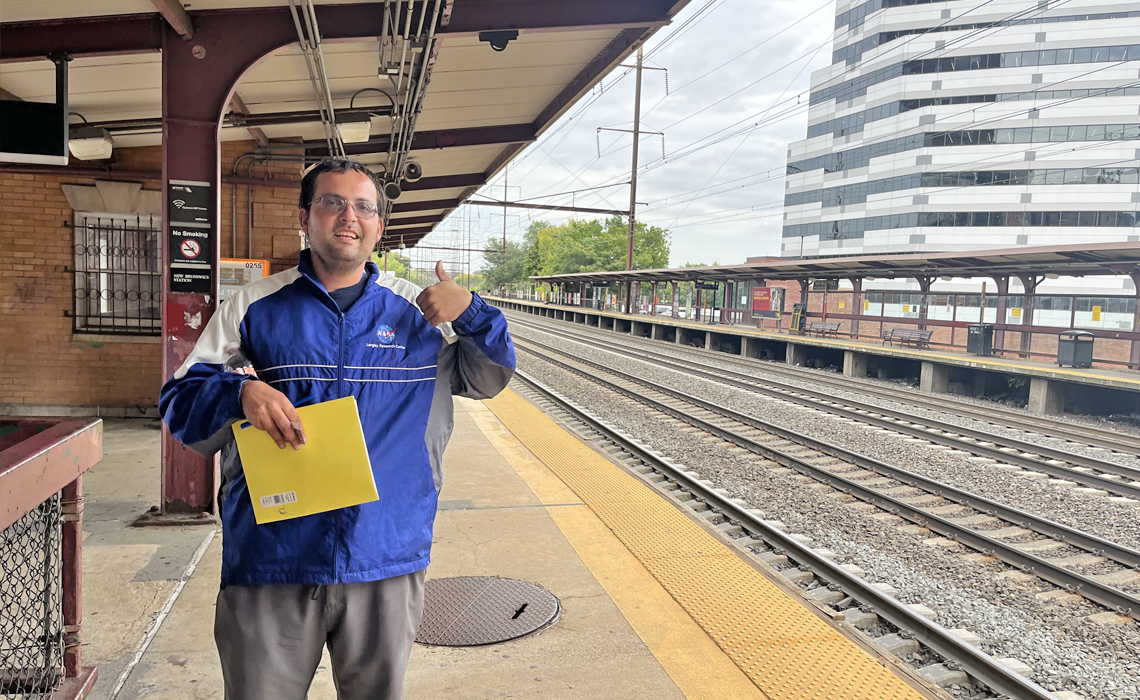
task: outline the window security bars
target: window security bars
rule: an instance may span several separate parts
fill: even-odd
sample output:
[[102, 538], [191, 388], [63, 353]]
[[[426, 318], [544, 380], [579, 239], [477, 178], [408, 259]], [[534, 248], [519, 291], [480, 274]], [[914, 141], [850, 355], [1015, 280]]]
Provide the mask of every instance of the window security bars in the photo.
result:
[[74, 231], [74, 252], [75, 266], [73, 327], [75, 332], [128, 335], [160, 335], [162, 291], [161, 270], [161, 218], [156, 216], [76, 213]]
[[64, 630], [62, 610], [62, 525], [61, 498], [58, 492], [0, 533], [0, 697], [15, 700], [40, 700], [48, 697], [64, 678]]

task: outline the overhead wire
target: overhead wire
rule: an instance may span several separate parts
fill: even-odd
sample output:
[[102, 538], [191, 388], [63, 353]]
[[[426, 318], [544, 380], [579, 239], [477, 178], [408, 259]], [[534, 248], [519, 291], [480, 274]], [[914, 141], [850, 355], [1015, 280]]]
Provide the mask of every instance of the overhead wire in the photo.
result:
[[[629, 147], [628, 144], [627, 146], [623, 146], [617, 149], [609, 149], [604, 153], [599, 156], [593, 158], [575, 173], [575, 178], [572, 179], [578, 179], [579, 175], [589, 169], [592, 165], [603, 157], [619, 150], [624, 150]], [[777, 32], [777, 34], [781, 33], [784, 31], [786, 31], [797, 24], [804, 21], [808, 17], [815, 14], [820, 9], [828, 6], [822, 6], [814, 10], [803, 17], [801, 17], [795, 22], [784, 28], [781, 32]], [[651, 50], [646, 58], [654, 55], [663, 48], [662, 44], [658, 44], [658, 46], [656, 46]], [[788, 67], [796, 63], [796, 60], [791, 60], [793, 61], [786, 64], [773, 73], [779, 73], [784, 67]], [[569, 178], [564, 178], [552, 186], [547, 188], [558, 187]], [[537, 165], [533, 168], [525, 174], [524, 174], [523, 178], [525, 178], [537, 169]], [[560, 142], [551, 147], [551, 149], [555, 148], [561, 144], [563, 139], [569, 135], [565, 135], [558, 141]], [[821, 43], [821, 47], [825, 46], [833, 40], [830, 38], [822, 44]], [[632, 69], [631, 67], [630, 70], [620, 76], [620, 78], [625, 78], [626, 74], [627, 76]], [[775, 35], [768, 37], [768, 39], [773, 39]], [[849, 29], [843, 31], [846, 33], [850, 31]], [[712, 3], [708, 3], [707, 7]], [[671, 33], [670, 36], [674, 36]], [[702, 10], [706, 8], [702, 8]]]
[[[602, 158], [609, 154], [618, 152], [618, 150], [624, 150], [630, 146], [623, 146], [615, 149], [606, 149], [606, 152], [593, 158], [577, 171], [578, 177], [582, 173], [589, 169], [595, 163]], [[820, 9], [827, 6], [824, 5], [819, 8], [817, 8], [807, 15], [798, 19], [790, 25], [786, 27], [782, 30], [773, 36], [769, 36], [769, 38], [764, 40], [765, 41], [775, 38], [775, 35], [779, 35], [781, 33], [790, 29], [797, 24], [804, 21], [808, 17], [815, 14]], [[778, 73], [784, 69], [782, 68], [788, 67], [796, 63], [796, 59], [786, 64], [785, 64], [769, 75], [773, 74]], [[558, 187], [568, 178], [564, 178], [557, 183], [551, 187]], [[821, 43], [821, 48], [825, 46], [833, 40], [830, 38], [822, 44]], [[654, 51], [651, 51], [651, 55], [656, 53], [658, 49], [654, 47]], [[537, 169], [537, 165], [536, 168], [530, 170], [527, 174], [529, 174]], [[622, 74], [622, 77], [629, 73], [627, 70], [627, 74]], [[756, 48], [761, 45], [757, 43], [757, 47], [753, 47]], [[562, 139], [560, 139], [559, 144], [561, 144]], [[723, 64], [720, 68], [727, 64]], [[657, 104], [660, 104], [660, 100], [659, 100]], [[556, 143], [554, 147], [558, 146]], [[695, 82], [694, 80], [689, 82]], [[850, 30], [845, 30], [846, 32]], [[563, 135], [563, 140], [565, 137]], [[759, 43], [763, 43], [763, 41]], [[654, 105], [654, 107], [656, 106], [658, 105]], [[676, 90], [673, 91], [676, 92]], [[690, 83], [685, 83], [688, 84]], [[527, 176], [522, 176], [525, 177]]]
[[[749, 131], [740, 142], [729, 154], [709, 177], [704, 186], [685, 206], [673, 221], [674, 224], [693, 202], [698, 198], [713, 179], [735, 155], [747, 140], [756, 131]], [[806, 66], [805, 64], [776, 99], [777, 104], [783, 96], [799, 78]], [[767, 116], [768, 112], [775, 106], [775, 102], [764, 114], [761, 119]], [[814, 58], [815, 54], [808, 61], [808, 65]]]
[[[746, 207], [720, 210], [693, 215], [685, 218], [695, 218], [733, 211], [742, 211], [742, 215], [733, 215], [705, 220], [703, 223], [722, 223], [735, 220], [739, 216], [750, 213], [758, 207], [762, 207], [778, 202], [763, 202]], [[1039, 153], [1039, 160], [1102, 147], [1106, 145], [1102, 141], [1071, 148], [1063, 148]], [[1137, 161], [1137, 158], [1123, 158], [1083, 165], [1081, 169], [1103, 168]], [[922, 188], [931, 193], [940, 194], [976, 186], [977, 185], [949, 185], [947, 186], [926, 186]], [[875, 198], [874, 203], [881, 204], [896, 199], [905, 199], [913, 196], [913, 192], [909, 190], [897, 193], [883, 193], [891, 196]], [[997, 157], [1008, 156], [1008, 154], [994, 154], [987, 157], [959, 165], [960, 167], [986, 161]], [[989, 164], [996, 166], [1027, 163], [1022, 158]], [[671, 229], [700, 224], [702, 220], [668, 227]], [[779, 211], [784, 209], [782, 199], [774, 210]], [[749, 217], [745, 216], [743, 220], [762, 217]], [[1028, 185], [1005, 185], [1015, 187]]]
[[[712, 104], [707, 106], [664, 128], [668, 129], [681, 123], [692, 117], [697, 115], [750, 87], [794, 64], [810, 54], [804, 54], [778, 68], [759, 79], [753, 81], [747, 85]], [[934, 52], [943, 52], [950, 46], [960, 41], [971, 38], [980, 33], [989, 29], [995, 29], [999, 31], [1006, 27], [997, 27], [995, 28], [985, 28], [977, 30], [968, 35], [952, 40], [942, 47], [925, 52], [910, 60], [914, 60]], [[969, 9], [956, 17], [949, 19], [937, 26], [939, 27], [944, 26], [996, 0], [986, 0], [986, 1]], [[911, 38], [896, 45], [891, 47], [890, 51], [894, 51], [904, 47], [922, 35], [916, 35]], [[819, 53], [817, 52], [829, 44], [833, 43], [834, 39], [830, 38], [809, 53], [813, 56]], [[1019, 15], [1031, 12], [1039, 12], [1044, 11], [1040, 8], [1035, 8], [1032, 10], [1024, 10], [1009, 16], [1005, 19], [1015, 18]], [[729, 135], [726, 139], [721, 139], [706, 145], [714, 145], [724, 140], [731, 139], [743, 132]], [[803, 103], [802, 109], [794, 110], [795, 114], [801, 113], [808, 110], [809, 106], [807, 103]], [[798, 106], [804, 94], [810, 92], [810, 89], [801, 92], [796, 97]], [[587, 168], [600, 158], [595, 158], [590, 161], [579, 173], [583, 172]], [[618, 150], [624, 150], [624, 147], [617, 149], [611, 149], [601, 156], [602, 157]], [[856, 69], [850, 68], [844, 72], [844, 75]], [[676, 160], [676, 155], [672, 158], [663, 159], [668, 161]], [[738, 124], [756, 115], [746, 118], [735, 123]], [[733, 126], [733, 124], [728, 127], [725, 127], [717, 131], [722, 131]], [[1072, 0], [1063, 0], [1066, 3]], [[786, 116], [794, 116], [794, 114], [790, 114]], [[791, 98], [787, 101], [790, 102]]]
[[[1050, 109], [1086, 99], [1103, 96], [1102, 94], [1090, 94], [1086, 96], [1061, 98], [1056, 101], [1048, 104], [1031, 107], [1013, 112], [994, 116], [982, 121], [971, 122], [967, 127], [971, 131], [998, 122], [1045, 109]], [[952, 133], [962, 130], [962, 127], [931, 132], [925, 130], [930, 125], [919, 125], [892, 135], [892, 139], [908, 135], [907, 131], [921, 131], [932, 136], [938, 136]], [[1089, 90], [1094, 90], [1106, 92], [1140, 86], [1140, 81], [1110, 88], [1095, 88]], [[1071, 78], [1042, 86], [1039, 91], [1045, 91], [1049, 88], [1075, 78]], [[951, 115], [945, 119], [963, 115], [975, 110], [966, 110], [955, 115]], [[986, 107], [1002, 103], [986, 103]], [[1096, 71], [1090, 71], [1086, 75]], [[1096, 69], [1103, 70], [1107, 68]]]
[[[969, 128], [974, 129], [1035, 111], [1052, 108], [1080, 100], [1103, 96], [1107, 92], [1135, 86], [1138, 84], [1125, 84], [1127, 85], [1102, 88], [1089, 88], [1096, 93], [1078, 97], [1059, 98], [1057, 102], [1029, 107], [1023, 110], [997, 115], [982, 121], [971, 122]], [[699, 140], [683, 148], [681, 152], [671, 157], [670, 162], [739, 135], [746, 129], [757, 128], [767, 125], [758, 122], [739, 131], [728, 134], [711, 142], [703, 143]], [[1118, 67], [1127, 61], [1120, 61], [1074, 76], [1043, 85], [1031, 92], [1049, 92], [1053, 87], [1076, 80], [1106, 70]], [[1005, 101], [982, 104], [951, 115], [943, 115], [937, 120], [944, 122], [977, 111], [1005, 104]], [[896, 138], [919, 132], [927, 133], [928, 125], [919, 125], [896, 132], [891, 138]], [[639, 175], [644, 175], [667, 163], [658, 162], [649, 164], [639, 171]], [[934, 135], [960, 130], [962, 126], [940, 132], [928, 132]], [[790, 113], [785, 118], [795, 115]]]
[[[988, 32], [987, 36], [991, 36], [995, 33], [1005, 30], [1009, 26], [1000, 26], [996, 27], [986, 27], [977, 29], [972, 31], [968, 34], [946, 42], [943, 46], [928, 50], [906, 60], [918, 60], [933, 53], [944, 53], [947, 49], [954, 48], [959, 42], [966, 42], [965, 45], [971, 44], [982, 37], [981, 34]], [[1022, 15], [1033, 15], [1042, 12], [1046, 9], [1054, 9], [1072, 0], [1062, 0], [1064, 1], [1047, 8], [1037, 7], [1019, 11], [1007, 16], [1003, 21], [1007, 21], [1011, 19], [1023, 19]], [[969, 9], [956, 17], [950, 18], [935, 27], [936, 28], [948, 25], [964, 16], [981, 8], [996, 0], [986, 0], [986, 1]], [[666, 127], [667, 129], [680, 123], [722, 102], [729, 97], [739, 94], [740, 90], [737, 91], [714, 103], [705, 107], [690, 115]], [[879, 55], [875, 58], [880, 58], [887, 53], [903, 48], [913, 41], [921, 37], [921, 34], [917, 34], [908, 39], [892, 47], [889, 51]], [[777, 72], [803, 58], [805, 56], [800, 56], [774, 72]], [[802, 98], [804, 94], [810, 92], [810, 89], [797, 94], [797, 99]], [[853, 67], [846, 70], [840, 77], [849, 73], [857, 68]], [[705, 138], [709, 138], [719, 132], [732, 127], [732, 124]], [[821, 48], [831, 42], [830, 38], [829, 40], [816, 49], [817, 53], [820, 47]], [[732, 138], [742, 132], [737, 132], [728, 136], [728, 138]], [[748, 117], [733, 124], [738, 124], [752, 117]], [[802, 111], [807, 111], [808, 106], [806, 103]], [[720, 139], [714, 143], [718, 143], [726, 139]], [[831, 82], [836, 78], [832, 78], [827, 82]], [[754, 81], [750, 85], [754, 84], [759, 81]], [[775, 73], [769, 73], [767, 77]], [[675, 157], [667, 160], [675, 160]], [[790, 114], [787, 116], [794, 116], [794, 114]], [[966, 41], [972, 39], [974, 41]]]
[[783, 34], [822, 10], [833, 5], [832, 0], [828, 0], [821, 5], [795, 21], [772, 34], [735, 56], [687, 82], [671, 90], [669, 94], [660, 99], [645, 112], [645, 117], [669, 98], [675, 95], [689, 86], [703, 79], [736, 61], [755, 50], [766, 44], [770, 41]]
[[[711, 142], [703, 143], [709, 139], [709, 136], [703, 137], [683, 148], [688, 149], [688, 151], [667, 159], [668, 162], [662, 161], [658, 161], [652, 164], [648, 164], [639, 170], [639, 174], [644, 174], [663, 166], [664, 165], [674, 161], [679, 157], [683, 157], [699, 151], [728, 139], [734, 138], [745, 131], [738, 131], [723, 136], [722, 138], [715, 139]], [[947, 49], [955, 47], [960, 43], [964, 42], [968, 39], [974, 38], [974, 36], [980, 34], [984, 31], [989, 31], [988, 36], [1003, 30], [1008, 27], [1004, 26], [997, 27], [989, 27], [980, 29], [970, 33], [970, 34], [951, 41], [945, 45], [934, 50], [929, 51], [924, 54], [920, 54], [917, 58], [930, 53], [944, 53]], [[1089, 71], [1081, 75], [1057, 81], [1048, 85], [1038, 87], [1037, 89], [1030, 92], [1044, 92], [1055, 86], [1075, 80], [1100, 71], [1110, 69], [1118, 66], [1124, 62], [1119, 62], [1110, 65], [1101, 67], [1092, 71]], [[534, 198], [548, 198], [564, 196], [569, 196], [580, 192], [601, 189], [603, 189], [621, 184], [616, 182], [606, 184], [598, 185], [594, 187], [587, 188], [584, 190], [575, 190], [571, 192], [559, 193], [555, 193], [548, 195], [535, 196]], [[1082, 97], [1070, 98], [1038, 107], [1033, 107], [1029, 109], [1044, 109], [1061, 105], [1076, 101], [1082, 99], [1087, 99], [1091, 97], [1096, 97], [1103, 93], [1116, 88], [1106, 88], [1099, 94], [1092, 94]], [[993, 103], [986, 103], [980, 106], [970, 108], [956, 114], [945, 116], [938, 120], [944, 122], [965, 114], [972, 112], [976, 114], [978, 110], [982, 109], [991, 108], [994, 106], [1003, 104], [999, 102]], [[1005, 114], [993, 117], [992, 119], [982, 122], [978, 122], [976, 126], [981, 126], [992, 122], [1010, 118], [1018, 115], [1021, 112], [1016, 112], [1012, 114]], [[789, 110], [785, 113], [778, 116], [780, 121], [796, 116], [798, 113], [793, 110]], [[1058, 152], [1071, 152], [1075, 150], [1082, 150], [1089, 148], [1102, 146], [1105, 144], [1098, 143], [1076, 149], [1067, 149]], [[992, 2], [992, 0], [988, 0], [987, 2], [981, 4], [952, 19], [956, 20], [966, 14]], [[711, 187], [719, 187], [739, 180], [746, 179], [751, 176], [746, 176], [739, 178], [722, 183], [717, 183]], [[892, 48], [892, 50], [906, 45], [910, 41], [922, 36], [923, 35], [919, 34], [904, 42]], [[1024, 11], [1008, 16], [1016, 19], [1018, 15], [1026, 14], [1030, 14], [1030, 11]], [[762, 179], [742, 186], [752, 186], [760, 183], [766, 180], [766, 178], [760, 178]], [[761, 123], [759, 121], [758, 123], [745, 128], [750, 130], [761, 127]], [[1053, 6], [1055, 7], [1043, 8], [1034, 8], [1039, 12], [1045, 9], [1055, 9], [1058, 5]], [[698, 195], [708, 188], [707, 183], [706, 186], [697, 191]], [[678, 221], [682, 220], [681, 214], [674, 218], [674, 221]], [[679, 202], [667, 205], [667, 207], [677, 206], [681, 203]], [[714, 135], [732, 126], [731, 124], [729, 127], [725, 127], [717, 132], [713, 132]], [[610, 151], [605, 152], [602, 157], [609, 155]], [[692, 224], [683, 224], [678, 226], [678, 228], [684, 226]], [[970, 128], [976, 128], [974, 124], [970, 124]], [[664, 200], [653, 200], [655, 203]], [[923, 127], [929, 125], [920, 125], [919, 128]], [[901, 197], [910, 195], [897, 195]], [[721, 193], [713, 193], [713, 196]], [[536, 169], [532, 168], [531, 173]], [[974, 43], [972, 40], [968, 43]], [[772, 110], [770, 106], [768, 111]], [[672, 197], [663, 199], [672, 199]], [[907, 59], [911, 61], [915, 59]], [[804, 105], [805, 109], [808, 105]], [[1030, 110], [1022, 110], [1026, 112]], [[991, 158], [997, 156], [989, 156]], [[802, 99], [802, 92], [800, 95]], [[736, 189], [735, 187], [729, 189]], [[597, 157], [593, 160], [596, 161]], [[569, 172], [568, 168], [565, 169]], [[1070, 0], [1066, 0], [1067, 3]], [[875, 58], [881, 57], [881, 55]], [[737, 122], [738, 125], [741, 122]], [[768, 125], [767, 123], [762, 125]], [[694, 201], [695, 199], [689, 201]]]
[[[726, 0], [707, 0], [709, 1], [679, 25], [657, 45], [644, 54], [643, 61], [652, 57], [670, 43], [688, 31], [721, 5]], [[607, 84], [603, 83], [587, 102], [577, 108], [571, 116], [545, 135], [549, 137], [564, 129], [578, 117], [585, 113], [592, 106], [610, 89], [636, 69], [631, 67]], [[516, 167], [526, 160], [535, 150], [523, 154], [516, 163]], [[524, 177], [532, 172], [539, 166], [535, 165]], [[555, 147], [566, 138], [567, 133], [558, 142]], [[539, 165], [546, 160], [544, 158]]]

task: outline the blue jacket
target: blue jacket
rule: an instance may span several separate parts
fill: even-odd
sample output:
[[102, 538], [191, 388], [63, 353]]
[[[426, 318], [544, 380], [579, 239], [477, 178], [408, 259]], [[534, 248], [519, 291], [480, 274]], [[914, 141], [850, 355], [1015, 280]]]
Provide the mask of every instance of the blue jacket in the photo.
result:
[[[369, 281], [361, 298], [343, 315], [315, 275], [308, 251], [303, 251], [299, 266], [250, 284], [220, 306], [187, 359], [162, 388], [159, 411], [174, 437], [204, 455], [222, 451], [223, 585], [324, 584], [370, 581], [411, 573], [427, 568], [441, 476], [442, 455], [453, 428], [452, 394], [481, 399], [493, 396], [506, 386], [515, 368], [515, 353], [503, 314], [476, 295], [468, 309], [454, 322], [433, 328], [413, 303], [421, 289], [367, 264]], [[241, 384], [253, 377], [231, 370], [248, 362], [260, 378], [284, 393], [296, 407], [355, 395], [380, 497], [376, 502], [290, 520], [257, 525], [230, 425], [245, 417], [239, 400]]]

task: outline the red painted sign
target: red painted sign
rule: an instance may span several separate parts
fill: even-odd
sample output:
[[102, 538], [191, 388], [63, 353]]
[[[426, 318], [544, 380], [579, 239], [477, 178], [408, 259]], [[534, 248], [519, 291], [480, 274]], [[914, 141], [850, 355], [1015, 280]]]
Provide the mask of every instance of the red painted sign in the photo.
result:
[[784, 288], [753, 287], [752, 298], [752, 318], [778, 318], [782, 312]]

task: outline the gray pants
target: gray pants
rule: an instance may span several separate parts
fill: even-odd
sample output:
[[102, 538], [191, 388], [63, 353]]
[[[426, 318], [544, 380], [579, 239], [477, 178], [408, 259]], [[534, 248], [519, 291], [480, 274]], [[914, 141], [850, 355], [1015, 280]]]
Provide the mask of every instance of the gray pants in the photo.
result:
[[226, 700], [304, 700], [318, 666], [324, 646], [328, 645], [338, 700], [402, 700], [404, 679], [414, 639], [422, 619], [425, 571], [373, 582], [329, 585], [290, 585], [228, 586], [218, 593], [214, 633], [223, 671]]

